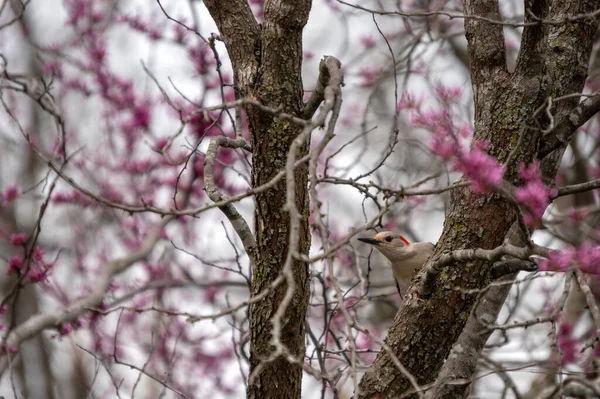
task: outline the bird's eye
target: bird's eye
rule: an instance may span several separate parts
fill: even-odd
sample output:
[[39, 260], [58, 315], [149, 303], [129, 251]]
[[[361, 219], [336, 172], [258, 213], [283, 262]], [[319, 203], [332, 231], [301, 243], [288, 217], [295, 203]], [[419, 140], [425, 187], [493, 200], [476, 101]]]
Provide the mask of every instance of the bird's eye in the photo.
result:
[[384, 239], [388, 242], [390, 242], [394, 239], [393, 238], [392, 236], [388, 236]]

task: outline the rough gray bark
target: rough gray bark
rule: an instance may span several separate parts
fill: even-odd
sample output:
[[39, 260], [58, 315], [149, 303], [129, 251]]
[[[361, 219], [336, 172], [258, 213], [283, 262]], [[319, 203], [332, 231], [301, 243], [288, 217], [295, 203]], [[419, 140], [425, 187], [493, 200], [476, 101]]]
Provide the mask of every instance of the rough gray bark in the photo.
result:
[[[311, 0], [276, 0], [265, 3], [265, 21], [260, 27], [254, 18], [246, 0], [206, 0], [206, 5], [217, 26], [232, 61], [236, 94], [237, 98], [257, 99], [261, 104], [275, 108], [280, 107], [283, 112], [302, 117], [303, 101], [303, 89], [301, 77], [302, 51], [302, 30], [307, 21], [311, 5]], [[286, 284], [280, 284], [261, 301], [252, 304], [249, 311], [251, 376], [248, 387], [248, 398], [300, 398], [302, 370], [300, 366], [280, 357], [266, 362], [273, 351], [271, 343], [272, 319], [286, 291]], [[289, 249], [290, 217], [284, 208], [286, 183], [281, 180], [274, 188], [256, 195], [255, 225], [256, 249], [253, 256], [252, 296], [269, 287], [280, 275]], [[300, 132], [299, 126], [275, 117], [253, 106], [247, 106], [246, 111], [252, 142], [252, 184], [254, 188], [267, 182], [284, 169], [289, 147]], [[295, 259], [293, 266], [295, 286], [294, 296], [286, 312], [281, 332], [281, 342], [293, 357], [303, 359], [305, 351], [305, 319], [309, 294], [307, 264]], [[308, 224], [307, 166], [295, 168], [296, 206], [301, 216], [300, 234], [297, 252], [301, 255], [308, 255], [310, 240]], [[308, 146], [305, 142], [298, 154], [298, 158], [307, 154]]]
[[[518, 161], [529, 163], [539, 158], [539, 149], [546, 145], [540, 128], [532, 128], [537, 123], [547, 129], [549, 120], [531, 118], [550, 96], [556, 97], [581, 92], [587, 73], [587, 65], [598, 22], [595, 18], [581, 19], [573, 23], [529, 25], [524, 30], [521, 49], [515, 73], [509, 74], [506, 67], [502, 25], [466, 18], [465, 27], [469, 48], [470, 68], [475, 104], [475, 123], [474, 140], [487, 140], [491, 145], [489, 152], [503, 162], [510, 160], [505, 177], [511, 183], [519, 185], [516, 165]], [[475, 295], [466, 295], [454, 288], [481, 289], [491, 282], [491, 262], [474, 261], [446, 266], [437, 278], [435, 290], [429, 298], [418, 297], [416, 286], [411, 288], [388, 333], [386, 343], [408, 371], [423, 385], [433, 383], [452, 346], [457, 340], [476, 301]], [[470, 248], [493, 248], [502, 243], [516, 217], [514, 209], [496, 194], [483, 196], [474, 194], [467, 188], [453, 191], [444, 229], [430, 263], [447, 251]], [[361, 381], [358, 398], [389, 398], [407, 394], [412, 389], [409, 381], [395, 366], [389, 351], [382, 351]], [[588, 2], [570, 1], [556, 2], [550, 11], [547, 0], [535, 0], [527, 5], [539, 17], [562, 21], [568, 15], [584, 14], [596, 10], [600, 5], [599, 1]], [[497, 1], [489, 0], [464, 1], [465, 14], [481, 16], [493, 20], [500, 20]], [[544, 175], [553, 181], [564, 146], [551, 153], [545, 161]], [[554, 117], [556, 124], [573, 109], [579, 99], [574, 98], [556, 103]], [[458, 397], [451, 393], [441, 394], [432, 397]]]

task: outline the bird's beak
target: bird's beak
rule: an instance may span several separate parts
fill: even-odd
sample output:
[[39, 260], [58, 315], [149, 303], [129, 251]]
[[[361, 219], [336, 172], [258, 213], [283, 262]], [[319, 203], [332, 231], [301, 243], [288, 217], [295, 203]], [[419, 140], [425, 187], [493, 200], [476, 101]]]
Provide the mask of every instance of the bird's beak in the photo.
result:
[[375, 246], [380, 244], [382, 242], [378, 240], [373, 238], [358, 238], [358, 240]]

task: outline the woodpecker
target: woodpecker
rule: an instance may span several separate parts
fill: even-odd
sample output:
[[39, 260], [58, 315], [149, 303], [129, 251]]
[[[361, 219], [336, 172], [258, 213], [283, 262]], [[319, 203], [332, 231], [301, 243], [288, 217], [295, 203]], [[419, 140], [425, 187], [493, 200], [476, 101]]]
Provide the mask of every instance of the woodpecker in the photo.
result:
[[423, 242], [411, 243], [401, 235], [393, 232], [386, 231], [377, 234], [374, 238], [358, 238], [358, 240], [372, 245], [390, 261], [394, 278], [396, 282], [396, 286], [401, 297], [403, 292], [407, 289], [414, 274], [422, 268], [435, 248], [434, 244], [427, 242]]

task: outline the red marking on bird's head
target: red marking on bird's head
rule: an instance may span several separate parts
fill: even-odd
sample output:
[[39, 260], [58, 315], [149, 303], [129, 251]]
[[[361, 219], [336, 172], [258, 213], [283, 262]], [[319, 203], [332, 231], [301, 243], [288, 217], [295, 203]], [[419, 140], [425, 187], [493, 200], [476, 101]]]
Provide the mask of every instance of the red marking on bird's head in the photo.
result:
[[411, 245], [410, 244], [410, 242], [405, 238], [401, 235], [400, 234], [398, 238], [407, 246]]

